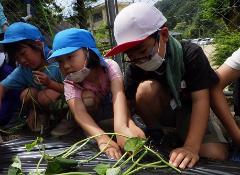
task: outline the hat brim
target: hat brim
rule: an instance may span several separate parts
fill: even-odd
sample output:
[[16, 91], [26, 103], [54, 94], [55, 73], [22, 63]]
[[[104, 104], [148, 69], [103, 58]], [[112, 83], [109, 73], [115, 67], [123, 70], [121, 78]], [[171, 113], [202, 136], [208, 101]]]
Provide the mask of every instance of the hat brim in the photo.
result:
[[0, 43], [5, 44], [16, 42], [21, 41], [27, 39], [23, 37], [17, 37], [19, 38], [5, 39], [1, 41], [0, 42]]
[[54, 61], [56, 58], [57, 57], [72, 53], [73, 52], [74, 52], [81, 48], [82, 47], [67, 47], [65, 48], [59, 49], [53, 52], [47, 60], [48, 61]]
[[139, 40], [128, 42], [121, 44], [113, 48], [107, 53], [106, 52], [105, 57], [108, 57], [116, 55], [124, 52], [130, 49], [135, 47], [136, 46], [140, 44], [145, 40], [148, 38], [146, 36], [146, 38]]

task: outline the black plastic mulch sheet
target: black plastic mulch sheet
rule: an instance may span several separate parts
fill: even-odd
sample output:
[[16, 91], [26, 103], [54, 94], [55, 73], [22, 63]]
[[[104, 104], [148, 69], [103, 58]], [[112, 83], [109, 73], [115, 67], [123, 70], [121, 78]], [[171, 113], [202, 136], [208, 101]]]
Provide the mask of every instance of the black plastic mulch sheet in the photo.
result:
[[[0, 174], [6, 175], [10, 164], [12, 164], [12, 156], [18, 155], [22, 163], [22, 168], [25, 174], [34, 170], [35, 170], [37, 162], [40, 158], [40, 155], [37, 149], [30, 152], [27, 152], [24, 145], [32, 142], [36, 138], [30, 137], [25, 137], [23, 138], [9, 141], [4, 143], [0, 145]], [[235, 175], [240, 174], [240, 163], [234, 162], [216, 162], [205, 160], [200, 160], [198, 164], [192, 169], [182, 171], [182, 174], [189, 174], [210, 175]], [[59, 140], [55, 139], [45, 139], [44, 142], [46, 146], [46, 152], [50, 154], [54, 154], [58, 153], [62, 151], [74, 143], [69, 138], [67, 139], [63, 139]], [[93, 168], [100, 163], [113, 163], [114, 161], [108, 159], [105, 155], [101, 155], [101, 156], [87, 164], [79, 165], [78, 170], [82, 172], [88, 172], [94, 174]], [[86, 148], [77, 153], [74, 159], [81, 160], [92, 157], [97, 151], [96, 146], [94, 145], [88, 145]], [[147, 169], [136, 174], [143, 175], [171, 174], [177, 174], [176, 172], [170, 169]], [[46, 164], [41, 164], [40, 169], [46, 169]]]

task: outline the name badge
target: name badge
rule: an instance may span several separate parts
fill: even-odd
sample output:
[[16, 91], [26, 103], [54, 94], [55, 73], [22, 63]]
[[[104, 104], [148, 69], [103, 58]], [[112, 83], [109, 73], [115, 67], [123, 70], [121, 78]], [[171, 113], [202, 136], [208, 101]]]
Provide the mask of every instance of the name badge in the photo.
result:
[[171, 99], [170, 104], [170, 105], [173, 110], [176, 109], [177, 105], [175, 99]]

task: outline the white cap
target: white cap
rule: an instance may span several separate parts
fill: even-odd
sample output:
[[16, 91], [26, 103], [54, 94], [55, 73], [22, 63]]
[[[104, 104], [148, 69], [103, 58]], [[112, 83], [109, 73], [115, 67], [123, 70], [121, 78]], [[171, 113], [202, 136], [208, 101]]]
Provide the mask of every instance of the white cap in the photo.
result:
[[149, 36], [155, 32], [165, 24], [167, 20], [163, 15], [157, 8], [150, 4], [141, 2], [137, 2], [130, 5], [123, 9], [116, 17], [114, 24], [114, 34], [117, 44], [117, 46], [115, 47], [106, 54], [106, 56], [110, 56], [118, 54], [127, 50], [135, 46], [143, 41]]
[[5, 59], [5, 54], [1, 52], [0, 53], [0, 67], [1, 67]]

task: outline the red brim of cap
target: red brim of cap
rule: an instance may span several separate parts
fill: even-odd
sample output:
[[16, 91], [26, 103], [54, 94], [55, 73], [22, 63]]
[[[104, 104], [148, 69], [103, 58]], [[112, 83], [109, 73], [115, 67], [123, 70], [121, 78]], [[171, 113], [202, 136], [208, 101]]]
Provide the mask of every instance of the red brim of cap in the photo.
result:
[[127, 42], [114, 47], [115, 48], [113, 48], [108, 52], [105, 54], [105, 57], [108, 57], [116, 55], [120, 53], [122, 53], [142, 43], [146, 38], [143, 39], [135, 41]]

